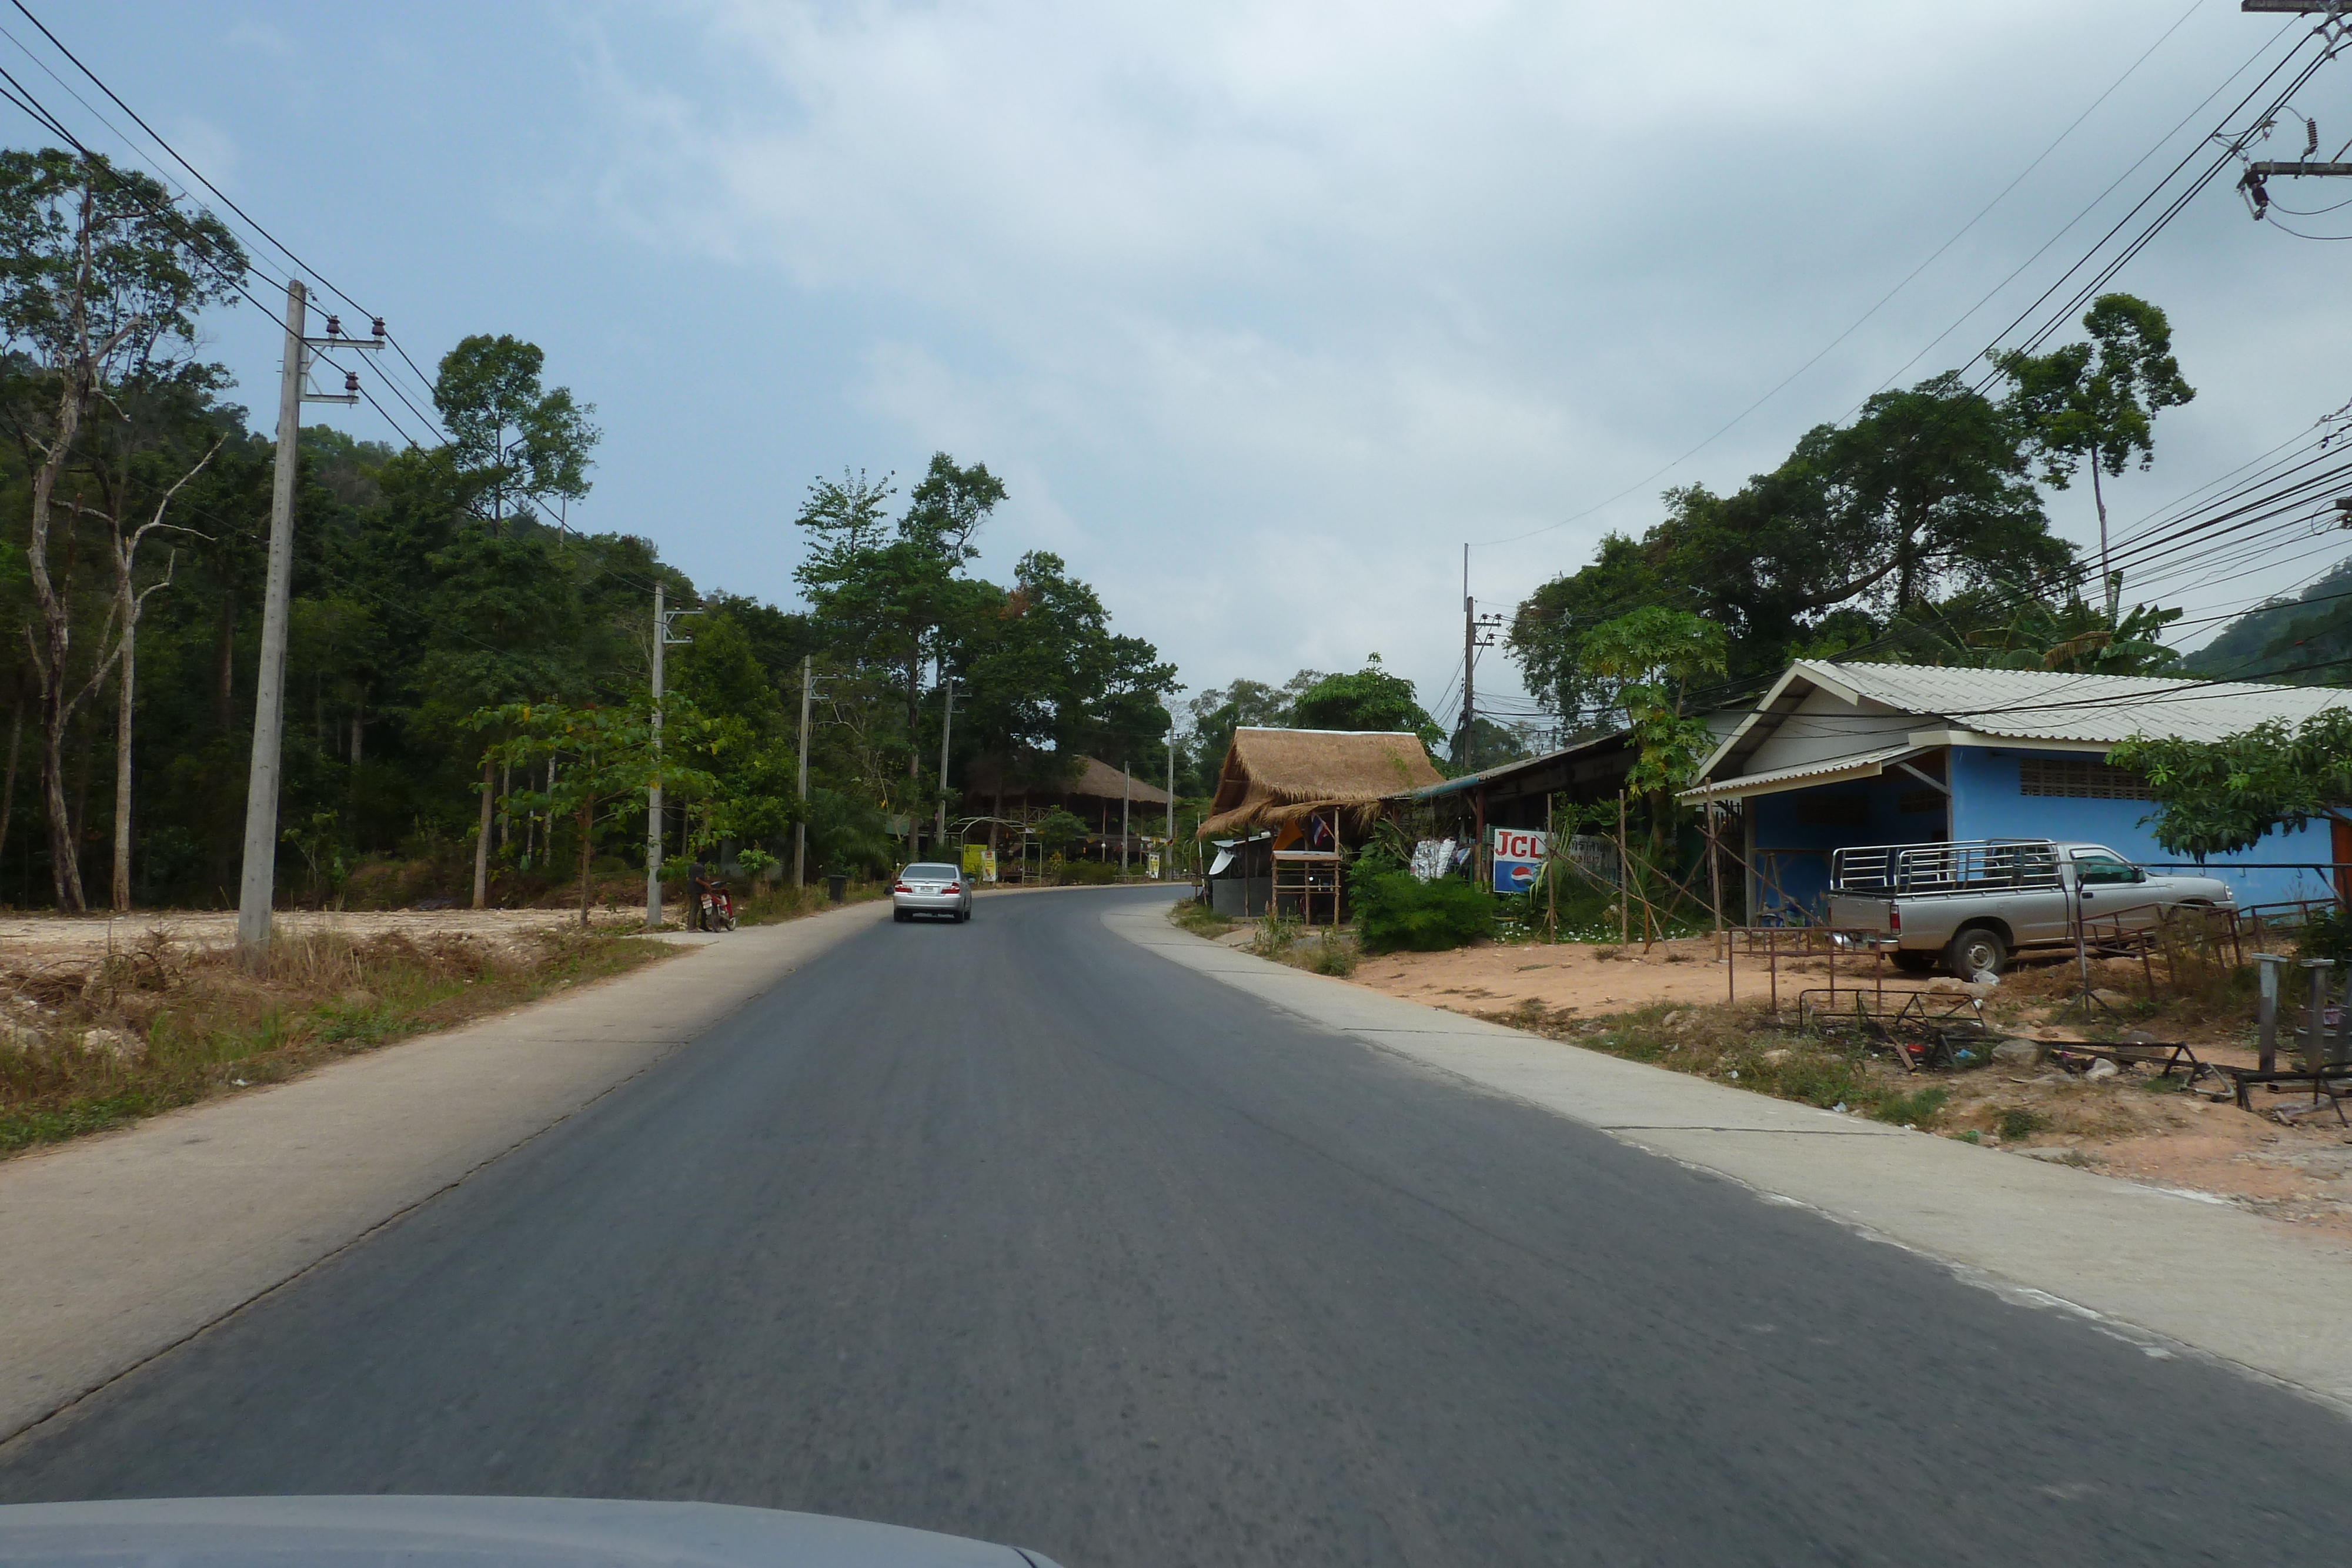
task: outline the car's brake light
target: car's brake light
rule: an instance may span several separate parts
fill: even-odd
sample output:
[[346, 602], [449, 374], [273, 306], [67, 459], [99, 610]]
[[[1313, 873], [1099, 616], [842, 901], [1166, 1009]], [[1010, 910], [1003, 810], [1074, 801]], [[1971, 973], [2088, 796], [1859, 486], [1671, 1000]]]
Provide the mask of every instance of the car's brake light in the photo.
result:
[[912, 894], [915, 890], [901, 882], [894, 885], [893, 892], [900, 894]]
[[1900, 922], [1900, 906], [1890, 903], [1888, 909], [1889, 932], [1899, 933], [1901, 928]]

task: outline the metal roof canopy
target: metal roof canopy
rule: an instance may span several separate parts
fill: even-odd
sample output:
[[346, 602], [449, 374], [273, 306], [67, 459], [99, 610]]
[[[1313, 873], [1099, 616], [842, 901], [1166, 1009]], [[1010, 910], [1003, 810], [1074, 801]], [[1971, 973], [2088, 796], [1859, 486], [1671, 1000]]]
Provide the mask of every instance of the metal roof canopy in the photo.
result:
[[1718, 784], [1705, 784], [1680, 793], [1679, 799], [1696, 804], [1710, 801], [1726, 801], [1875, 777], [1915, 758], [1940, 749], [1940, 746], [1906, 743], [1849, 756], [1732, 778]]
[[1484, 787], [1507, 786], [1499, 792], [1509, 798], [1551, 793], [1608, 779], [1622, 779], [1630, 768], [1630, 731], [1619, 730], [1536, 757], [1504, 764], [1410, 791], [1396, 798], [1422, 803], [1461, 794]]
[[[2205, 681], [2179, 677], [2087, 675], [2064, 673], [1801, 661], [1791, 665], [1697, 771], [1701, 780], [1719, 780], [1717, 797], [1742, 776], [1730, 771], [1753, 755], [1807, 697], [1822, 691], [1851, 705], [1945, 720], [1935, 739], [1946, 743], [2104, 748], [2137, 736], [2215, 741], [2272, 719], [2299, 722], [2331, 708], [2352, 706], [2352, 692], [2336, 688]], [[1833, 761], [1861, 763], [1868, 752]], [[1927, 732], [1910, 736], [1914, 745], [1927, 741]]]

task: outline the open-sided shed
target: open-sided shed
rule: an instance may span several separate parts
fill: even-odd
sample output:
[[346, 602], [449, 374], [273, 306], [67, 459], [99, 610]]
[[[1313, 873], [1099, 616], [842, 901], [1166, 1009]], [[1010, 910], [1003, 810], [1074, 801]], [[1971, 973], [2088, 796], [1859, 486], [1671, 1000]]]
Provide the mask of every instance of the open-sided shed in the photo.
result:
[[1197, 831], [1202, 840], [1228, 839], [1271, 831], [1271, 903], [1277, 912], [1292, 906], [1312, 925], [1319, 908], [1338, 919], [1344, 854], [1379, 819], [1391, 799], [1441, 780], [1421, 738], [1412, 733], [1243, 728], [1235, 731], [1222, 768], [1212, 811]]

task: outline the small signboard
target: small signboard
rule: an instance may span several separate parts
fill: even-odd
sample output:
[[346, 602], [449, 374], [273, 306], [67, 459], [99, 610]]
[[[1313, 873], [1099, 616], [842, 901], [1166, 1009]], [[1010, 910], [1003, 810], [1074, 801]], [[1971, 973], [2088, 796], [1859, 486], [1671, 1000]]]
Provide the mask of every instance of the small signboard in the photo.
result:
[[981, 857], [981, 873], [982, 882], [992, 884], [999, 881], [999, 871], [996, 852], [992, 848], [982, 848]]
[[1492, 831], [1493, 890], [1502, 894], [1526, 893], [1534, 885], [1548, 850], [1547, 835], [1541, 831], [1496, 827]]
[[1147, 876], [1155, 881], [1160, 878], [1161, 859], [1160, 853], [1152, 852], [1147, 858]]

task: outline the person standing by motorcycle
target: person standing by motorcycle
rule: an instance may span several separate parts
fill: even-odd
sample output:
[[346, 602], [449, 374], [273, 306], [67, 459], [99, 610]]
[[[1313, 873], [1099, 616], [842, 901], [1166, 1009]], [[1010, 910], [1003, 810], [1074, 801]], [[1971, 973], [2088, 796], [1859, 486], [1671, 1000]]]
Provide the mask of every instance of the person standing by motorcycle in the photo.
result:
[[709, 896], [710, 886], [705, 865], [698, 859], [688, 865], [687, 876], [688, 910], [687, 929], [700, 932], [709, 928], [705, 912], [706, 900]]

